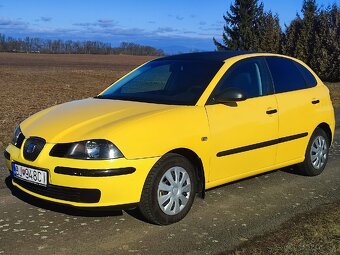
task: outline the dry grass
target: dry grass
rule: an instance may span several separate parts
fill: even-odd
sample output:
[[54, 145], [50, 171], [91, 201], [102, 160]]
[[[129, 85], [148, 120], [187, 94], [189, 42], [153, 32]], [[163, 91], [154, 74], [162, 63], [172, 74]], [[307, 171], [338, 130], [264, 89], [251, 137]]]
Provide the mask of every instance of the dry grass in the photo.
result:
[[331, 94], [332, 101], [334, 106], [336, 107], [340, 107], [340, 82], [336, 83], [326, 83], [326, 84], [330, 90]]
[[263, 236], [260, 236], [248, 241], [234, 250], [220, 254], [239, 255], [246, 255], [250, 254], [255, 255], [268, 255], [266, 254], [277, 255], [281, 254], [298, 255], [302, 254], [317, 255], [336, 255], [340, 254], [340, 201], [335, 203], [322, 206], [315, 209], [310, 212], [296, 216], [291, 220], [283, 224], [277, 231], [269, 233]]

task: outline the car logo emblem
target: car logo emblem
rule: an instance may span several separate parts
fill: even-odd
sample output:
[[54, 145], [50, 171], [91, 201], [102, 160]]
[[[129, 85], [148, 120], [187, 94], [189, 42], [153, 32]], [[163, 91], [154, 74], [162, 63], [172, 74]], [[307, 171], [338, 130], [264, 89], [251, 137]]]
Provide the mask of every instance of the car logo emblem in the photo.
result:
[[33, 153], [36, 147], [37, 146], [33, 143], [29, 144], [29, 145], [26, 151], [28, 153]]

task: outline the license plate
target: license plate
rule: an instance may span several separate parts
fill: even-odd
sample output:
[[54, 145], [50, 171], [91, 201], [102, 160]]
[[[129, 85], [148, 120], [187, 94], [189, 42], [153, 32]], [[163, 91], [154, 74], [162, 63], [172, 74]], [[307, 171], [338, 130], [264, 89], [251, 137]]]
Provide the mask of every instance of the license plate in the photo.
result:
[[12, 168], [14, 177], [26, 181], [36, 184], [44, 186], [47, 186], [47, 175], [48, 177], [47, 171], [40, 170], [31, 168], [29, 167], [23, 166], [13, 163], [12, 164]]

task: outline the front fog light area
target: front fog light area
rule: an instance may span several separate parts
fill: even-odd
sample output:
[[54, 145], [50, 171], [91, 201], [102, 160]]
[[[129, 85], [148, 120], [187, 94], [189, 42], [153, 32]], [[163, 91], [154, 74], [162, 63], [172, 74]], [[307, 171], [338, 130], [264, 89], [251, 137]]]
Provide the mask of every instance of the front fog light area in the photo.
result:
[[14, 131], [14, 133], [12, 139], [12, 144], [18, 148], [20, 149], [25, 138], [19, 126], [17, 126]]
[[20, 127], [18, 126], [17, 126], [14, 131], [14, 134], [12, 140], [12, 144], [15, 145], [17, 144], [19, 137], [21, 133]]
[[123, 157], [123, 155], [118, 148], [109, 141], [105, 140], [91, 140], [65, 144], [58, 144], [54, 146], [50, 153], [51, 156], [60, 157], [72, 158], [77, 159], [114, 159]]

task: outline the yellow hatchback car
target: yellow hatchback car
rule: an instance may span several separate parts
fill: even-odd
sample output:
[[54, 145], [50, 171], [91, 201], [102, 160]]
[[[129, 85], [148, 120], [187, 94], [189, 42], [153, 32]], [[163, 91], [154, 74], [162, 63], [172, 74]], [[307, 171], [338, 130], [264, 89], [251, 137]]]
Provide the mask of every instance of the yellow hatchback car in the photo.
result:
[[335, 127], [334, 112], [328, 89], [311, 69], [299, 60], [279, 55], [228, 51], [221, 52], [195, 53], [164, 57], [148, 62], [125, 76], [96, 97], [58, 105], [40, 112], [23, 121], [15, 130], [13, 141], [6, 149], [4, 154], [15, 186], [28, 194], [49, 201], [80, 207], [100, 207], [113, 206], [138, 207], [148, 221], [164, 225], [179, 221], [189, 212], [197, 192], [204, 197], [205, 190], [233, 181], [290, 165], [296, 165], [303, 174], [311, 176], [320, 174], [326, 165]]

